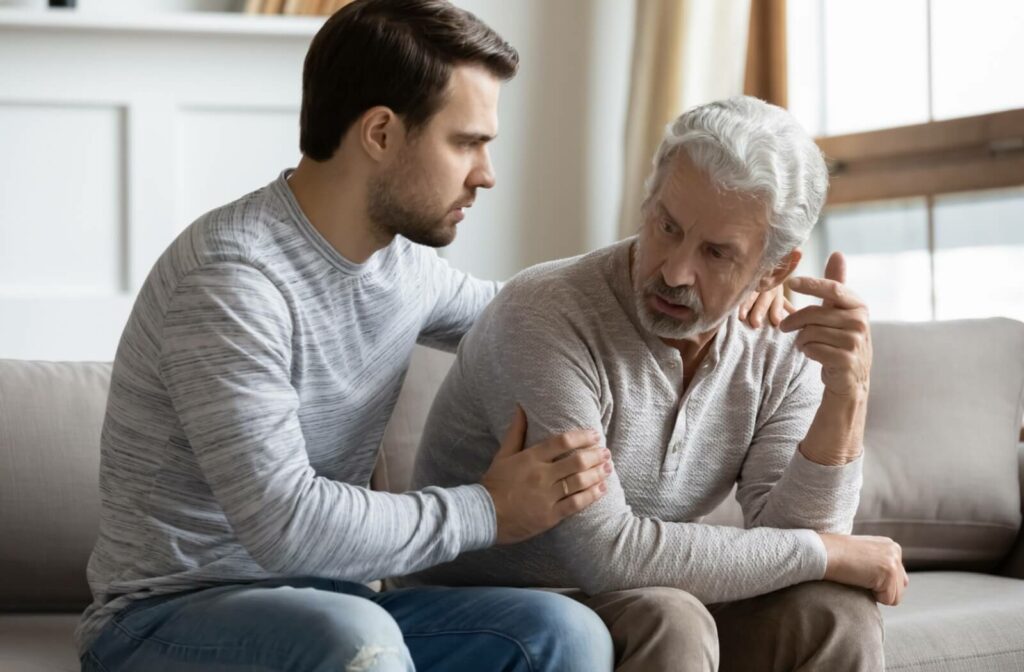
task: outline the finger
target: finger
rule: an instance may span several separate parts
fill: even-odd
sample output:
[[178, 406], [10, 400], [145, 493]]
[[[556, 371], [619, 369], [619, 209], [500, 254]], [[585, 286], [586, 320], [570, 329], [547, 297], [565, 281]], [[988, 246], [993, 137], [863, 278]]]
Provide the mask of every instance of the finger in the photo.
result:
[[608, 487], [607, 482], [603, 481], [585, 490], [560, 500], [553, 509], [559, 521], [586, 508], [605, 495]]
[[809, 325], [819, 325], [845, 329], [853, 331], [863, 331], [868, 323], [862, 318], [862, 314], [855, 310], [848, 310], [818, 306], [807, 306], [786, 317], [781, 323], [780, 328], [783, 332], [789, 332], [804, 328]]
[[570, 496], [587, 489], [605, 480], [613, 472], [612, 463], [606, 461], [590, 469], [556, 481], [552, 486], [556, 494], [556, 499], [561, 499]]
[[835, 251], [830, 256], [826, 264], [824, 275], [825, 278], [842, 284], [846, 284], [846, 261], [844, 256], [840, 251]]
[[787, 299], [784, 299], [785, 303], [784, 302], [785, 310], [789, 315], [797, 311], [796, 306]]
[[608, 462], [611, 455], [609, 450], [599, 445], [595, 445], [577, 451], [570, 455], [551, 463], [550, 467], [549, 476], [552, 483]]
[[763, 325], [765, 317], [774, 298], [774, 292], [765, 292], [759, 294], [748, 315], [748, 323], [754, 327], [759, 327]]
[[826, 326], [812, 325], [800, 331], [795, 341], [796, 348], [802, 348], [806, 345], [813, 343], [828, 345], [850, 352], [854, 351], [858, 348], [857, 336], [849, 331]]
[[828, 344], [816, 343], [809, 343], [798, 348], [806, 357], [822, 364], [824, 368], [835, 367], [842, 367], [849, 366], [851, 354], [847, 351]]
[[519, 452], [523, 449], [527, 428], [527, 420], [525, 412], [519, 404], [516, 404], [513, 418], [505, 434], [496, 457], [506, 457]]
[[776, 292], [775, 297], [771, 305], [769, 314], [771, 322], [775, 327], [779, 327], [786, 314], [786, 309], [785, 307], [788, 302], [781, 290]]
[[535, 451], [540, 459], [547, 462], [552, 462], [575, 451], [594, 446], [601, 443], [602, 435], [594, 430], [573, 430], [562, 434], [550, 437], [542, 442], [531, 446], [528, 450]]
[[739, 319], [743, 321], [747, 321], [747, 317], [750, 310], [757, 298], [758, 294], [754, 292], [748, 295], [748, 297], [741, 302], [738, 312]]
[[851, 309], [865, 306], [860, 298], [846, 286], [833, 280], [802, 276], [788, 280], [788, 287], [795, 292], [819, 298], [835, 307]]
[[892, 606], [896, 606], [901, 602], [903, 593], [902, 578], [897, 576], [893, 578], [891, 592], [892, 602]]

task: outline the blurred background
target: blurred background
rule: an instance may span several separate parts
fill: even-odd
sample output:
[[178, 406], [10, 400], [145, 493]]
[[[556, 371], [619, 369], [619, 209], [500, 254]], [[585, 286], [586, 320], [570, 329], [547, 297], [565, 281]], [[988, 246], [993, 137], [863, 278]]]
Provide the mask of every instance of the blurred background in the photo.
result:
[[[1024, 318], [1024, 1], [1003, 0], [455, 0], [499, 30], [522, 54], [521, 73], [501, 92], [499, 137], [492, 147], [498, 186], [480, 197], [444, 255], [456, 266], [484, 278], [505, 279], [530, 264], [593, 250], [635, 232], [643, 179], [665, 124], [686, 107], [745, 91], [789, 108], [824, 149], [834, 172], [828, 208], [806, 249], [800, 273], [820, 274], [829, 250], [848, 254], [850, 285], [868, 300], [874, 320], [931, 320], [1000, 315]], [[0, 358], [110, 360], [138, 288], [161, 251], [198, 215], [266, 184], [297, 161], [302, 60], [309, 42], [334, 4], [285, 0], [79, 0], [74, 8], [55, 9], [37, 0], [0, 0]]]

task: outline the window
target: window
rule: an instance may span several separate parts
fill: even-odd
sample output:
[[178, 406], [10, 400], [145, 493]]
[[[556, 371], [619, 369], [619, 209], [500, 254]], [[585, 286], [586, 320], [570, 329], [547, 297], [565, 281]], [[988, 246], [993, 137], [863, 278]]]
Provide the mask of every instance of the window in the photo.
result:
[[850, 286], [868, 301], [874, 319], [901, 320], [951, 319], [1000, 315], [1024, 320], [1024, 90], [1018, 70], [1024, 59], [1024, 3], [1014, 0], [900, 0], [791, 0], [787, 5], [788, 107], [818, 140], [830, 162], [833, 175], [828, 207], [807, 248], [799, 273], [820, 275], [828, 252], [837, 248], [848, 255]]

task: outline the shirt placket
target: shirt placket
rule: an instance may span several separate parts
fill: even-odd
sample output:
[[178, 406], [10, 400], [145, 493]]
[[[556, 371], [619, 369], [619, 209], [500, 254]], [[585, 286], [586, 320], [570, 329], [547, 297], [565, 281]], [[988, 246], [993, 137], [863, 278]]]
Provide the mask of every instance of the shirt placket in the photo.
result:
[[[713, 369], [717, 362], [718, 354], [714, 349], [699, 366], [692, 381], [680, 401], [672, 431], [666, 450], [662, 469], [662, 473], [673, 473], [678, 470], [681, 459], [689, 444], [688, 430], [690, 425], [689, 409], [694, 404], [700, 404], [705, 380], [709, 372]], [[683, 370], [680, 362], [674, 364], [678, 365], [678, 370]]]

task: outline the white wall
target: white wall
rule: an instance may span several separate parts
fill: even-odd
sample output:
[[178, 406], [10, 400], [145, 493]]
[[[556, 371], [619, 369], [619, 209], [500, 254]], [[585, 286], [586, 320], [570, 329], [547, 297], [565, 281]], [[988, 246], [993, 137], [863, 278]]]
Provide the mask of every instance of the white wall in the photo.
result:
[[621, 188], [621, 166], [633, 25], [633, 3], [620, 0], [461, 0], [457, 3], [485, 20], [519, 50], [521, 58], [520, 74], [503, 89], [499, 108], [500, 134], [491, 149], [498, 180], [492, 193], [482, 193], [446, 254], [453, 264], [483, 278], [504, 279], [531, 264], [588, 251], [615, 241]]
[[[41, 15], [38, 10], [0, 10], [0, 227], [0, 357], [51, 359], [111, 359], [134, 295], [157, 255], [197, 215], [264, 184], [297, 159], [301, 62], [314, 28], [292, 30], [291, 19], [278, 19], [285, 28], [261, 33], [240, 25], [247, 17], [205, 14], [200, 25], [188, 23], [196, 14], [166, 19], [174, 30], [153, 29], [165, 20], [151, 14], [134, 27], [123, 11], [110, 26], [30, 25], [11, 16], [16, 11]], [[480, 196], [446, 255], [455, 265], [482, 277], [504, 279], [530, 264], [586, 251], [614, 241], [620, 189], [620, 170], [632, 28], [632, 3], [619, 0], [463, 0], [459, 3], [485, 19], [521, 51], [521, 73], [501, 93], [500, 135], [493, 148], [499, 186]], [[80, 18], [124, 7], [120, 0], [86, 0]]]

